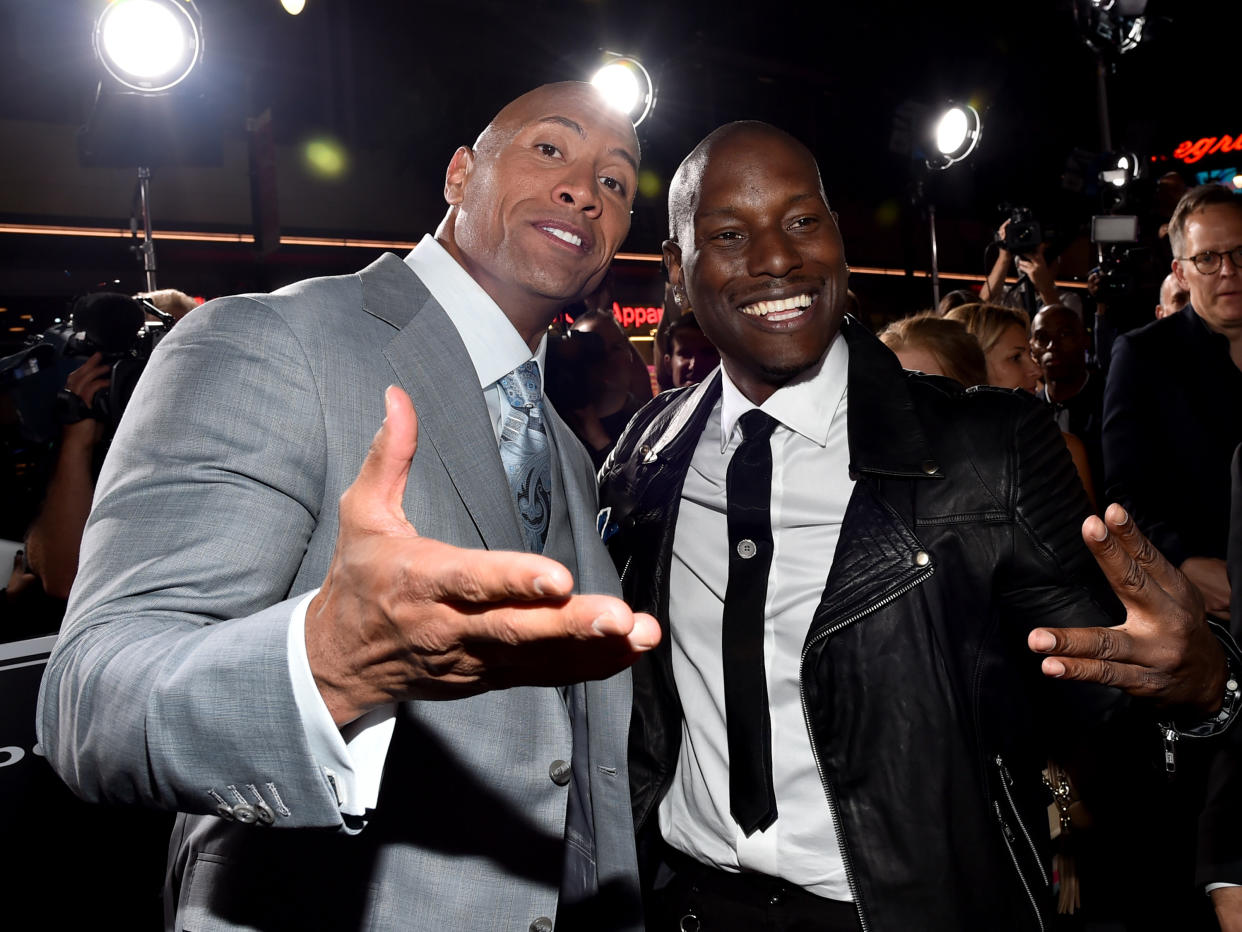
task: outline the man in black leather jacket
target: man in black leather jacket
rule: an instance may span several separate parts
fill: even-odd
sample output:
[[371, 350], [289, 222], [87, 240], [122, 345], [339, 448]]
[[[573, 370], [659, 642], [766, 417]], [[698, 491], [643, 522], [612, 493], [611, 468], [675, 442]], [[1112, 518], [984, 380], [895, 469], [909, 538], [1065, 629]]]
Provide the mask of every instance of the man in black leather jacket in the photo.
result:
[[[842, 311], [848, 268], [812, 155], [791, 137], [765, 124], [743, 123], [717, 129], [687, 158], [670, 188], [671, 237], [664, 250], [679, 303], [692, 305], [724, 365], [698, 386], [662, 394], [636, 416], [601, 472], [601, 525], [632, 607], [657, 615], [666, 633], [660, 648], [636, 665], [630, 764], [637, 826], [647, 854], [652, 929], [853, 928], [884, 930], [1042, 929], [1048, 921], [1047, 824], [1039, 770], [1054, 747], [1101, 738], [1104, 724], [1130, 720], [1126, 696], [1087, 679], [1189, 707], [1189, 720], [1216, 713], [1226, 689], [1226, 659], [1182, 580], [1145, 542], [1119, 508], [1081, 525], [1089, 509], [1064, 445], [1044, 406], [1019, 392], [962, 388], [949, 380], [904, 372], [889, 351]], [[819, 380], [835, 352], [842, 357], [848, 422], [776, 463], [773, 501], [797, 470], [794, 457], [847, 456], [848, 474], [822, 476], [823, 487], [847, 485], [836, 553], [822, 552], [822, 594], [809, 606], [799, 654], [773, 650], [769, 612], [768, 690], [796, 675], [806, 742], [773, 738], [775, 820], [756, 833], [730, 821], [731, 789], [712, 773], [724, 728], [723, 718], [719, 650], [704, 650], [700, 610], [705, 602], [724, 603], [724, 589], [709, 583], [690, 600], [669, 587], [707, 554], [719, 564], [751, 542], [699, 533], [705, 526], [723, 531], [723, 482], [711, 524], [712, 495], [698, 495], [687, 518], [690, 482], [703, 479], [702, 463], [727, 453], [720, 425], [722, 404], [779, 408], [780, 391]], [[786, 844], [823, 804], [836, 834], [820, 836], [829, 866]], [[811, 777], [813, 797], [782, 784], [782, 761], [799, 758], [789, 769]], [[807, 557], [776, 542], [774, 568]], [[1122, 602], [1093, 565], [1084, 534]], [[772, 447], [793, 435], [778, 417]]]

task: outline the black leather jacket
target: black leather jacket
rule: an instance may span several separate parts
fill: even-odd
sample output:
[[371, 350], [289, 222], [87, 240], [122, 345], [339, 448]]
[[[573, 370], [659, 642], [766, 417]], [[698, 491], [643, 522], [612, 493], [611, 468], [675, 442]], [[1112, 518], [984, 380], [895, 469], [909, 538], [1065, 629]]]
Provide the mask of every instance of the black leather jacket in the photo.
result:
[[[893, 354], [849, 318], [842, 327], [849, 346], [848, 433], [853, 491], [820, 606], [810, 622], [801, 661], [803, 706], [826, 797], [837, 824], [841, 850], [865, 930], [1046, 929], [1049, 902], [1047, 797], [1040, 776], [1052, 738], [1102, 722], [1127, 702], [1117, 691], [1045, 679], [1024, 640], [1033, 626], [1113, 624], [1117, 606], [1080, 539], [1080, 525], [1089, 507], [1062, 439], [1044, 406], [1023, 393], [984, 388], [965, 391], [949, 380], [903, 372]], [[718, 375], [705, 384], [661, 395], [637, 415], [601, 472], [601, 529], [617, 565], [629, 603], [660, 618], [666, 639], [635, 667], [635, 711], [631, 728], [631, 771], [636, 825], [642, 834], [658, 833], [656, 810], [672, 778], [681, 742], [681, 711], [672, 672], [668, 633], [669, 567], [681, 487], [696, 442], [721, 389]]]

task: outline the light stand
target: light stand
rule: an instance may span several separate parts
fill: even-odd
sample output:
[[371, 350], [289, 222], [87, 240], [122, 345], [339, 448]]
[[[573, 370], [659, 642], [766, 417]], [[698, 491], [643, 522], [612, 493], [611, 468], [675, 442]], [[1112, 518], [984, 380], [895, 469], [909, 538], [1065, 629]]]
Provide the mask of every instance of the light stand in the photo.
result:
[[[928, 128], [930, 139], [928, 150], [931, 154], [924, 159], [928, 169], [942, 171], [963, 160], [976, 149], [981, 135], [981, 120], [977, 111], [971, 105], [950, 105]], [[931, 272], [933, 291], [933, 307], [938, 309], [940, 301], [940, 287], [935, 207], [931, 199], [927, 197], [931, 248]], [[924, 192], [922, 180], [917, 183], [918, 196], [922, 199]]]
[[156, 291], [156, 264], [152, 230], [150, 195], [150, 168], [141, 166], [137, 169], [138, 179], [133, 198], [133, 209], [131, 213], [131, 235], [137, 239], [137, 223], [140, 215], [143, 228], [143, 236], [140, 244], [131, 246], [132, 250], [137, 253], [142, 263], [147, 293]]

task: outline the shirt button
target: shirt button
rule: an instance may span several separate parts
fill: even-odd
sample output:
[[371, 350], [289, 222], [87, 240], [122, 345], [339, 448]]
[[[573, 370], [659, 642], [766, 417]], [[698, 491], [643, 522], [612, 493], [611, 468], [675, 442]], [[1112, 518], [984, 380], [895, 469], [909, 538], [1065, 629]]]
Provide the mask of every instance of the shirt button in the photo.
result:
[[747, 560], [753, 558], [757, 552], [757, 546], [753, 540], [749, 539], [743, 539], [736, 545], [736, 552], [742, 559]]
[[529, 928], [529, 932], [552, 932], [554, 927], [551, 919], [547, 917], [540, 917], [531, 922]]
[[552, 762], [549, 768], [549, 773], [550, 777], [555, 784], [559, 786], [565, 786], [570, 782], [572, 771], [570, 764], [563, 760], [557, 759]]

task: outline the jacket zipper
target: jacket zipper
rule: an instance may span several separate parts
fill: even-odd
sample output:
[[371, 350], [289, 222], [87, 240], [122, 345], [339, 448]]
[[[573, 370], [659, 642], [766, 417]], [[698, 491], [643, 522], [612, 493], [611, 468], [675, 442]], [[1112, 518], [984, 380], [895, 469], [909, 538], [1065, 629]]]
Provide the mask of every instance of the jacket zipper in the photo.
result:
[[1005, 821], [999, 801], [994, 801], [994, 806], [997, 818], [1002, 831], [1002, 836], [1020, 881], [1026, 893], [1041, 932], [1045, 929], [1044, 923], [1038, 905], [1031, 888], [1023, 872], [1013, 845], [1013, 834], [1012, 830]]
[[1020, 828], [1030, 850], [1035, 864], [1040, 871], [1040, 875], [1045, 885], [1050, 881], [1043, 867], [1039, 853], [1030, 834], [1021, 818], [1020, 814], [1010, 792], [1013, 781], [1002, 757], [998, 754], [994, 759], [1001, 776], [1001, 787], [1015, 820]]
[[862, 932], [868, 932], [870, 927], [864, 912], [847, 846], [842, 843], [844, 836], [834, 789], [825, 775], [818, 747], [814, 739], [803, 685], [805, 661], [811, 647], [820, 641], [895, 600], [923, 582], [933, 574], [934, 567], [929, 568], [878, 602], [854, 614], [819, 633], [804, 646], [800, 662], [799, 691], [805, 726], [811, 739], [810, 744], [819, 777], [826, 796], [838, 838], [848, 886], [851, 892]]

